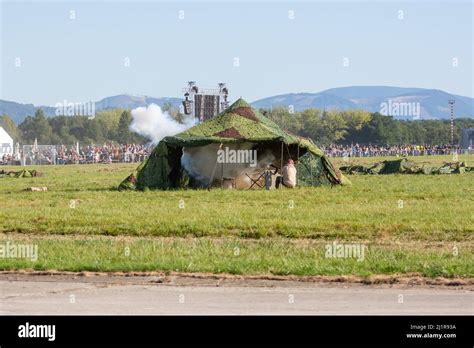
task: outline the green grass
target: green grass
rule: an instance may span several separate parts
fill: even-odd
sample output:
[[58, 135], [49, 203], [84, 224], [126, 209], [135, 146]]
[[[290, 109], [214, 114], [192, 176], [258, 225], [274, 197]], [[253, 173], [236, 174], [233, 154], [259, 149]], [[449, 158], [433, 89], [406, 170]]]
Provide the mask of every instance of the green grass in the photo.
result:
[[[175, 270], [189, 272], [221, 272], [242, 274], [355, 275], [417, 273], [427, 276], [472, 277], [474, 273], [473, 243], [474, 227], [474, 174], [429, 176], [423, 175], [351, 176], [352, 187], [327, 187], [272, 191], [250, 191], [196, 190], [174, 191], [119, 192], [114, 188], [136, 165], [82, 165], [78, 166], [36, 166], [45, 176], [38, 178], [0, 178], [0, 241], [30, 241], [39, 245], [40, 257], [35, 263], [19, 259], [0, 259], [0, 269], [18, 269], [22, 268], [76, 270]], [[364, 260], [324, 258], [324, 246], [336, 240], [340, 243], [360, 243], [370, 248]], [[436, 164], [451, 160], [450, 156], [421, 157], [414, 160]], [[25, 192], [29, 186], [48, 186], [48, 192]], [[240, 255], [235, 257], [232, 252], [236, 244], [242, 245]], [[127, 258], [122, 255], [127, 242], [132, 253]], [[459, 156], [470, 164], [474, 156]], [[456, 257], [451, 250], [455, 246], [460, 250]], [[366, 163], [380, 159], [357, 160]], [[75, 208], [70, 207], [71, 200], [75, 200]], [[178, 207], [181, 199], [185, 208]], [[339, 159], [334, 161], [340, 165], [343, 161]], [[290, 208], [289, 200], [295, 204]]]
[[[471, 277], [473, 258], [468, 246], [463, 243], [434, 244], [427, 248], [425, 243], [411, 243], [407, 245], [397, 245], [363, 242], [366, 247], [362, 258], [358, 262], [358, 257], [344, 258], [326, 258], [326, 242], [314, 241], [289, 240], [284, 238], [269, 238], [254, 240], [235, 238], [149, 238], [113, 238], [109, 237], [79, 238], [44, 238], [37, 236], [26, 239], [16, 236], [15, 243], [32, 243], [38, 245], [38, 261], [34, 262], [24, 259], [0, 259], [0, 269], [25, 269], [48, 270], [55, 269], [75, 271], [170, 271], [224, 273], [254, 275], [263, 274], [308, 276], [309, 275], [350, 275], [366, 277], [375, 274], [389, 274], [416, 273], [429, 277]], [[453, 255], [454, 244], [458, 249], [458, 256]]]

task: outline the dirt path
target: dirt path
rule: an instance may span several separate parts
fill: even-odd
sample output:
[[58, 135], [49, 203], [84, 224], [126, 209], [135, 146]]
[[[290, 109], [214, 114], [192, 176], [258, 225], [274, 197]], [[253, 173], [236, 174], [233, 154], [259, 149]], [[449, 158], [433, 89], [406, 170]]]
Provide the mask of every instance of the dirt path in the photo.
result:
[[432, 314], [436, 315], [459, 314], [474, 314], [474, 290], [472, 285], [432, 285], [419, 281], [413, 282], [366, 284], [328, 280], [277, 279], [269, 277], [250, 277], [172, 274], [168, 275], [152, 274], [139, 275], [49, 272], [20, 273], [2, 272], [0, 276], [0, 315], [17, 314], [309, 314]]

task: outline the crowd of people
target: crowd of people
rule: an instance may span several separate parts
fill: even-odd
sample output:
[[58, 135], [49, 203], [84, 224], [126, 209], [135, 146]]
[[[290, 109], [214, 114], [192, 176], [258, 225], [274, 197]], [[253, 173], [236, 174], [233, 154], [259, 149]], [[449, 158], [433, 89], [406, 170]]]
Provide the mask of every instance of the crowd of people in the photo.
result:
[[[75, 164], [98, 163], [135, 163], [140, 162], [148, 158], [152, 149], [151, 145], [127, 144], [104, 144], [102, 145], [91, 145], [83, 147], [58, 145], [44, 147], [40, 146], [36, 149], [31, 147], [23, 153], [20, 149], [20, 153], [12, 154], [5, 154], [0, 157], [0, 164]], [[447, 144], [443, 145], [414, 145], [410, 144], [402, 145], [385, 146], [369, 145], [340, 145], [335, 144], [327, 146], [320, 146], [328, 157], [364, 157], [387, 156], [412, 156], [435, 155], [446, 155], [454, 152], [458, 153], [462, 153], [462, 148], [457, 145], [453, 147]]]
[[108, 144], [102, 145], [90, 145], [86, 147], [79, 147], [79, 151], [77, 151], [77, 147], [68, 148], [64, 147], [58, 151], [56, 160], [57, 164], [61, 164], [76, 163], [80, 164], [85, 163], [134, 163], [143, 161], [149, 156], [151, 148], [149, 146], [134, 144], [124, 144], [120, 145]]
[[136, 163], [145, 160], [149, 155], [152, 148], [151, 146], [135, 144], [105, 144], [101, 145], [89, 145], [84, 147], [59, 145], [57, 146], [33, 146], [12, 155], [4, 154], [0, 159], [1, 164], [75, 164], [98, 163]]
[[11, 154], [3, 154], [0, 158], [0, 164], [13, 164], [13, 163], [15, 160], [15, 156]]
[[323, 146], [322, 149], [328, 157], [364, 157], [387, 156], [414, 156], [437, 155], [446, 155], [454, 152], [458, 153], [462, 153], [462, 149], [459, 145], [452, 146], [448, 144], [442, 145], [417, 145], [411, 144], [387, 146], [367, 145], [361, 145], [357, 144], [353, 145], [338, 145], [334, 144], [329, 146]]

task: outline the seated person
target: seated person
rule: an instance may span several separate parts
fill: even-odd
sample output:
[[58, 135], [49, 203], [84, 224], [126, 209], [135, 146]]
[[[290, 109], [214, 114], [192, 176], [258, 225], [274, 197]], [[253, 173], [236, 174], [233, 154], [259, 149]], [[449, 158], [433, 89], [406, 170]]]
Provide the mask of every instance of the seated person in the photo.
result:
[[276, 184], [276, 188], [279, 188], [280, 184], [282, 184], [286, 187], [290, 188], [294, 188], [296, 185], [297, 170], [292, 159], [289, 159], [287, 163], [282, 169], [282, 176], [277, 177]]

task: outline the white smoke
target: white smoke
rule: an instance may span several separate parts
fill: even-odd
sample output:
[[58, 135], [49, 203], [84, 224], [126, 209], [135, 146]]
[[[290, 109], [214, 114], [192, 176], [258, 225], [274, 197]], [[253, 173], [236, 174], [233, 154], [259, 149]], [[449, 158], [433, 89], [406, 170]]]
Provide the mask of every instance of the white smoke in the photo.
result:
[[[269, 149], [263, 152], [257, 151], [257, 163], [254, 168], [248, 163], [224, 163], [226, 164], [217, 163], [217, 152], [219, 149], [219, 144], [209, 144], [209, 145], [198, 147], [183, 148], [183, 155], [181, 159], [181, 163], [187, 173], [202, 185], [207, 187], [211, 181], [213, 185], [219, 184], [222, 178], [235, 180], [236, 188], [248, 188], [252, 183], [248, 176], [255, 179], [264, 171], [267, 166], [275, 160], [273, 153]], [[253, 146], [251, 143], [243, 143], [241, 144], [226, 144], [225, 146], [232, 150], [251, 150]]]
[[162, 139], [167, 136], [171, 136], [179, 133], [193, 126], [195, 122], [194, 118], [190, 117], [186, 118], [182, 124], [173, 119], [169, 113], [165, 112], [156, 104], [151, 104], [147, 107], [139, 107], [132, 110], [131, 113], [133, 120], [130, 129], [139, 134], [147, 137], [151, 140], [153, 144], [157, 144]]

